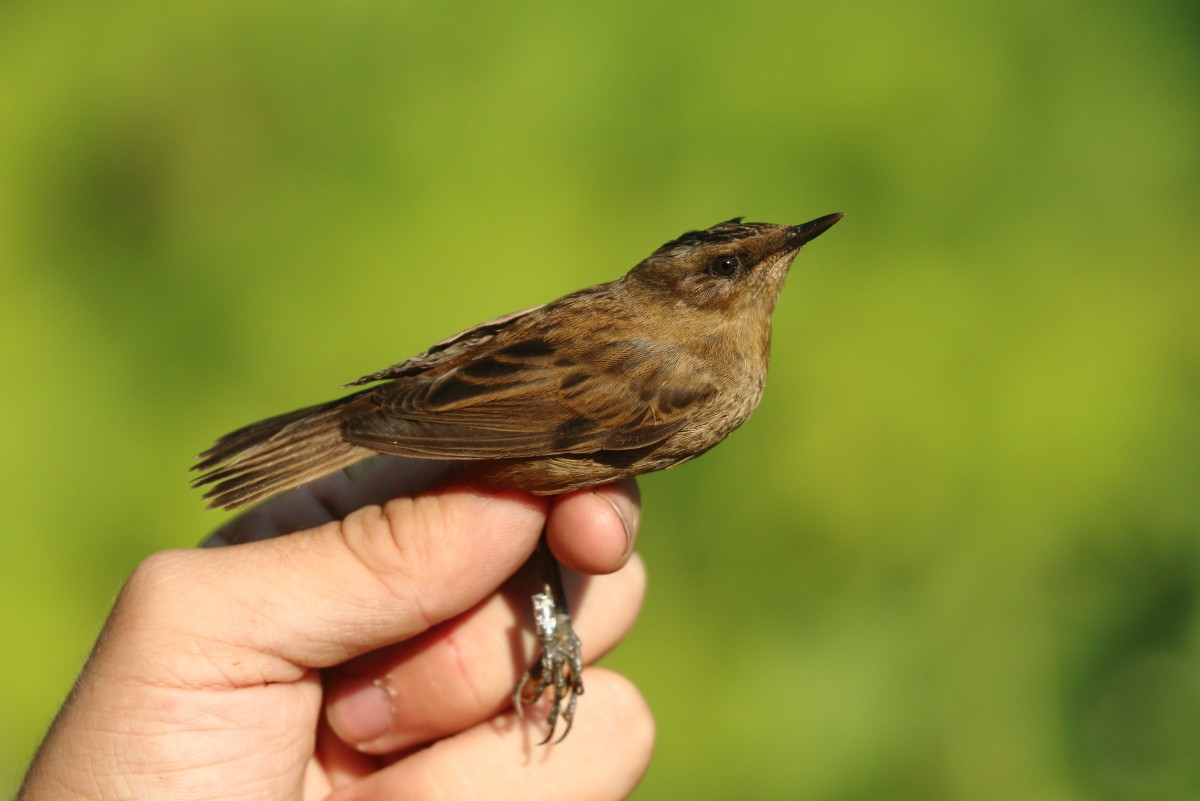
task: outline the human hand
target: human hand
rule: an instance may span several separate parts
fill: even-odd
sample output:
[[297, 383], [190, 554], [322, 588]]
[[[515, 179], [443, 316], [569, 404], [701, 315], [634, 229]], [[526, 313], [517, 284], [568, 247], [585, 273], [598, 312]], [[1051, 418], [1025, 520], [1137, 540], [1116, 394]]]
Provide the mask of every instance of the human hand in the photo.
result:
[[536, 713], [519, 722], [510, 706], [512, 688], [532, 656], [528, 598], [538, 585], [537, 570], [519, 569], [536, 547], [543, 525], [561, 563], [594, 576], [567, 583], [587, 659], [595, 660], [630, 630], [644, 593], [645, 571], [631, 549], [639, 515], [632, 482], [550, 499], [452, 486], [372, 504], [395, 489], [393, 460], [376, 460], [267, 502], [223, 527], [213, 538], [239, 547], [163, 552], [146, 559], [126, 584], [82, 674], [36, 757], [19, 799], [281, 799], [522, 798], [624, 798], [645, 771], [653, 741], [653, 722], [639, 693], [623, 677], [599, 668], [586, 670], [587, 696], [569, 739], [540, 749], [544, 723]]

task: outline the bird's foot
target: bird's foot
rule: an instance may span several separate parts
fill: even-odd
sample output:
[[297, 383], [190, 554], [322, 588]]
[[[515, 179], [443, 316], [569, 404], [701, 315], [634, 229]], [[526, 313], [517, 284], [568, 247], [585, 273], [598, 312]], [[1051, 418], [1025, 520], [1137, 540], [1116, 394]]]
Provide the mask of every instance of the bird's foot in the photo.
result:
[[578, 697], [583, 693], [581, 643], [573, 629], [565, 603], [556, 602], [551, 586], [548, 582], [543, 592], [535, 594], [532, 599], [536, 632], [541, 643], [541, 656], [524, 675], [514, 691], [513, 700], [514, 707], [520, 717], [524, 717], [523, 706], [536, 702], [547, 688], [553, 688], [553, 698], [547, 720], [550, 730], [541, 744], [549, 743], [561, 718], [566, 727], [556, 742], [561, 742], [571, 730]]

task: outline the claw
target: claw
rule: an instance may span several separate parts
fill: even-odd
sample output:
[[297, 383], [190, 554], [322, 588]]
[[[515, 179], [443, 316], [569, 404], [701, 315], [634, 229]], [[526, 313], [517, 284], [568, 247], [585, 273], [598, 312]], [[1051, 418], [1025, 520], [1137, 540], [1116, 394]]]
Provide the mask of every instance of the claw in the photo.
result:
[[[549, 743], [554, 736], [560, 717], [566, 727], [555, 743], [561, 742], [571, 730], [578, 697], [583, 693], [581, 644], [572, 627], [564, 605], [560, 609], [548, 582], [543, 592], [533, 595], [535, 627], [542, 649], [540, 657], [523, 676], [514, 691], [513, 704], [519, 717], [524, 718], [524, 705], [534, 703], [548, 688], [553, 687], [553, 699], [547, 718], [550, 731], [540, 744]], [[527, 695], [526, 689], [532, 682], [532, 687]], [[565, 711], [562, 704], [565, 698], [567, 702]]]

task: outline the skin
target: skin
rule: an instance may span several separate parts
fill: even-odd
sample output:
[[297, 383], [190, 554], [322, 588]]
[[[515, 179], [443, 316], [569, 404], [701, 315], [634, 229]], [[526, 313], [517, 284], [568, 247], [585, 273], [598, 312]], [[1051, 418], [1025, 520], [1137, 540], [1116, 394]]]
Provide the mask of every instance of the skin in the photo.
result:
[[142, 563], [126, 584], [86, 666], [35, 758], [18, 799], [269, 799], [548, 798], [616, 799], [626, 797], [646, 769], [654, 738], [653, 720], [636, 688], [617, 674], [593, 667], [586, 670], [591, 709], [564, 743], [548, 749], [534, 745], [544, 736], [538, 720], [517, 720], [508, 698], [534, 644], [523, 618], [538, 571], [522, 566], [534, 550], [544, 525], [556, 558], [575, 570], [567, 579], [589, 663], [611, 648], [631, 629], [644, 593], [645, 573], [632, 547], [640, 518], [636, 487], [630, 482], [548, 498], [457, 483], [394, 498], [396, 487], [437, 480], [436, 470], [397, 459], [376, 459], [272, 499], [214, 532], [204, 549], [156, 553]]

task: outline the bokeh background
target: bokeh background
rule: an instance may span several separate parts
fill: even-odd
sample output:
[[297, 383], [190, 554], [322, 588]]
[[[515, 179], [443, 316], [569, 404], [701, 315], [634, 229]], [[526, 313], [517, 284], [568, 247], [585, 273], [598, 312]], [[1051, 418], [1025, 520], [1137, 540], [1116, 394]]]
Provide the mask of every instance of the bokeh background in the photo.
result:
[[85, 656], [124, 577], [151, 551], [191, 545], [220, 520], [187, 487], [189, 458], [216, 435], [257, 417], [329, 398], [338, 385], [481, 320], [617, 276], [669, 237], [736, 215], [792, 224], [840, 209], [847, 219], [800, 255], [776, 316], [773, 375], [758, 415], [710, 457], [642, 481], [650, 590], [640, 627], [608, 661], [642, 686], [657, 716], [660, 744], [638, 798], [963, 799], [1194, 799], [1200, 797], [1200, 233], [1200, 17], [1193, 2], [855, 0], [839, 3], [596, 3], [184, 2], [0, 3], [0, 319], [3, 521], [0, 558], [0, 790], [11, 790]]

